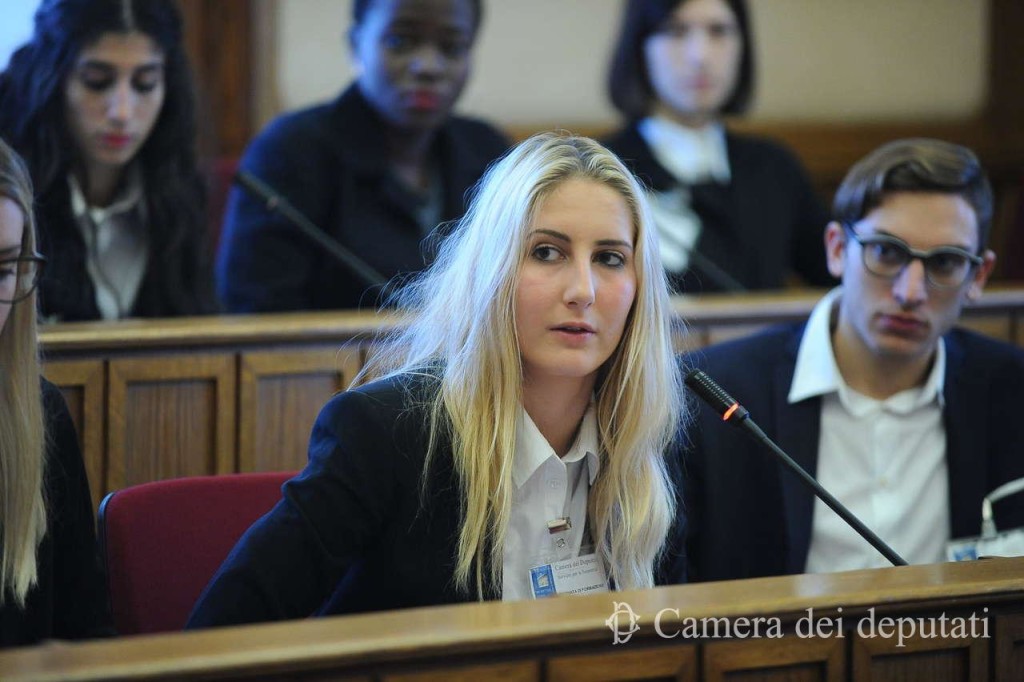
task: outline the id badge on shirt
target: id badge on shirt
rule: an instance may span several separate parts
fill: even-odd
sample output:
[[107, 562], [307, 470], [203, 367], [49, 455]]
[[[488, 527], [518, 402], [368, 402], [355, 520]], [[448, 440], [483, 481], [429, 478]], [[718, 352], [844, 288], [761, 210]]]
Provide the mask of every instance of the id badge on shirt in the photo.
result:
[[972, 560], [987, 556], [998, 556], [1005, 557], [1024, 556], [1024, 528], [1002, 531], [991, 537], [975, 537], [963, 538], [951, 541], [947, 545], [947, 559], [951, 561], [959, 561]]
[[603, 563], [595, 553], [588, 554], [536, 566], [529, 570], [531, 592], [535, 599], [557, 595], [574, 594], [587, 594], [608, 591], [608, 582]]
[[993, 504], [1007, 497], [1024, 493], [1024, 477], [1002, 484], [983, 498], [981, 513], [982, 520], [980, 536], [962, 538], [953, 540], [947, 543], [947, 559], [951, 561], [971, 560], [986, 556], [1009, 557], [1024, 556], [1024, 527], [997, 532], [994, 514]]

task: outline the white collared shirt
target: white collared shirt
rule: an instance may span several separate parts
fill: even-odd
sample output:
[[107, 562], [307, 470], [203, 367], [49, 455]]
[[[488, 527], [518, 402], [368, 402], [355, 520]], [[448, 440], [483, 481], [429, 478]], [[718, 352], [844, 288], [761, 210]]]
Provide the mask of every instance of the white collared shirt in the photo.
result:
[[[822, 403], [816, 479], [910, 564], [942, 562], [950, 535], [949, 495], [945, 432], [942, 415], [945, 362], [944, 340], [939, 340], [930, 373], [923, 384], [878, 401], [852, 390], [839, 372], [833, 350], [830, 331], [842, 290], [837, 287], [817, 304], [808, 321], [800, 346], [788, 400], [790, 404], [820, 395]], [[815, 499], [809, 552], [805, 572], [816, 573], [889, 566], [889, 562], [822, 502]]]
[[651, 116], [639, 121], [638, 131], [650, 149], [656, 161], [679, 182], [678, 186], [662, 191], [649, 193], [649, 203], [659, 234], [659, 246], [664, 267], [670, 272], [681, 273], [686, 269], [701, 232], [701, 221], [691, 207], [689, 185], [702, 182], [713, 181], [725, 184], [731, 180], [724, 130], [720, 124], [711, 123], [698, 129], [689, 128], [663, 117]]
[[642, 119], [638, 124], [638, 131], [650, 149], [656, 161], [681, 183], [690, 184], [711, 181], [727, 184], [731, 180], [724, 130], [720, 123], [711, 123], [699, 128], [690, 128], [658, 115]]
[[[520, 408], [513, 467], [514, 496], [503, 552], [503, 582], [502, 599], [507, 602], [532, 598], [528, 569], [545, 563], [578, 556], [584, 539], [589, 489], [599, 471], [597, 426], [595, 410], [592, 404], [585, 414], [575, 443], [564, 457], [559, 458], [524, 409]], [[565, 547], [556, 547], [555, 540], [548, 530], [548, 522], [565, 516], [571, 520], [571, 529], [559, 537], [565, 540]]]
[[102, 208], [89, 206], [75, 177], [69, 174], [72, 213], [86, 246], [86, 268], [95, 290], [96, 304], [103, 319], [117, 319], [128, 316], [132, 310], [148, 264], [149, 242], [142, 218], [142, 182], [138, 172], [130, 172], [120, 193], [110, 205]]

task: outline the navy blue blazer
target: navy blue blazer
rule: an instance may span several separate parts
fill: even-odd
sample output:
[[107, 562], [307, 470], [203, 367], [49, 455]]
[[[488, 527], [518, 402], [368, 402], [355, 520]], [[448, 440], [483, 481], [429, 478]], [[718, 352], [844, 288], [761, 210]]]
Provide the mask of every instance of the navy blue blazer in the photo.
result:
[[[387, 278], [421, 271], [433, 256], [423, 244], [427, 233], [419, 222], [420, 200], [393, 176], [386, 163], [385, 123], [353, 84], [334, 101], [284, 115], [271, 123], [248, 147], [239, 166], [267, 183], [328, 235]], [[367, 307], [377, 307], [379, 291], [368, 292], [365, 284], [280, 215], [268, 211], [264, 202], [237, 188], [230, 192], [216, 268], [217, 291], [226, 310], [235, 313]], [[507, 150], [508, 140], [493, 127], [478, 120], [451, 116], [437, 132], [430, 153], [441, 187], [441, 223], [460, 218], [467, 207], [467, 194], [492, 162]]]
[[[300, 618], [315, 614], [337, 614], [444, 604], [477, 600], [477, 594], [456, 590], [453, 577], [461, 515], [458, 483], [448, 446], [442, 441], [430, 464], [428, 481], [422, 482], [427, 447], [429, 402], [438, 384], [420, 374], [382, 380], [337, 395], [326, 404], [317, 420], [310, 440], [308, 465], [298, 477], [285, 484], [283, 500], [246, 532], [202, 595], [186, 626], [192, 628]], [[684, 582], [686, 560], [682, 553], [683, 523], [676, 523], [657, 573], [658, 584]], [[501, 586], [484, 584], [485, 599], [500, 598]], [[676, 485], [680, 487], [678, 455], [669, 461]]]
[[[809, 547], [814, 501], [813, 494], [769, 453], [739, 430], [725, 425], [711, 409], [701, 405], [685, 456], [686, 505], [689, 527], [686, 541], [691, 581], [718, 580], [799, 573], [804, 571]], [[979, 534], [982, 497], [1003, 483], [1024, 476], [1024, 421], [1015, 412], [1024, 402], [1024, 351], [966, 330], [956, 329], [944, 336], [947, 350], [943, 413], [946, 436], [952, 538]], [[821, 409], [820, 397], [790, 405], [787, 399], [804, 324], [780, 326], [750, 337], [710, 347], [687, 356], [683, 364], [702, 368], [746, 407], [760, 427], [811, 475], [816, 475]], [[1024, 526], [1024, 495], [997, 504], [995, 517], [1000, 528]]]
[[[829, 218], [799, 161], [785, 148], [766, 139], [726, 132], [726, 142], [731, 181], [726, 185], [711, 183], [690, 186], [692, 208], [702, 221], [703, 228], [696, 247], [698, 252], [727, 273], [747, 290], [784, 288], [789, 273], [796, 273], [809, 285], [831, 286], [836, 282], [827, 271], [822, 237]], [[625, 162], [644, 184], [657, 192], [670, 189], [680, 184], [654, 157], [634, 123], [604, 140], [604, 144]], [[718, 291], [724, 287], [711, 275], [692, 263], [687, 273], [670, 273], [674, 289], [687, 293]]]

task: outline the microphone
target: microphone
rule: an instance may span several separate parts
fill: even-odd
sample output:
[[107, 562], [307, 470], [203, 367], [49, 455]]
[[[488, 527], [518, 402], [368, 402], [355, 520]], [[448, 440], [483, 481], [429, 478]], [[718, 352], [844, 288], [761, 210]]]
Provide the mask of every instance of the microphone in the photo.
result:
[[684, 380], [686, 385], [720, 415], [725, 422], [742, 429], [753, 438], [766, 446], [826, 504], [863, 538], [868, 542], [895, 566], [904, 566], [908, 563], [866, 526], [841, 503], [764, 433], [751, 418], [748, 411], [744, 408], [708, 375], [700, 369], [694, 369], [689, 372]]
[[[689, 205], [702, 225], [701, 232], [707, 230], [709, 225], [727, 225], [733, 222], [732, 199], [726, 185], [710, 180], [690, 184], [687, 189], [689, 193]], [[742, 293], [748, 291], [746, 287], [716, 262], [697, 249], [698, 239], [690, 250], [690, 262], [713, 283], [727, 293]]]
[[707, 275], [709, 279], [717, 285], [724, 291], [731, 293], [743, 293], [747, 292], [746, 287], [721, 267], [695, 248], [692, 248], [688, 254], [691, 264]]
[[314, 224], [285, 198], [268, 185], [247, 171], [239, 169], [234, 176], [234, 181], [246, 190], [263, 201], [267, 210], [280, 215], [297, 228], [308, 238], [324, 249], [337, 261], [369, 287], [385, 286], [386, 278], [347, 248], [343, 246]]

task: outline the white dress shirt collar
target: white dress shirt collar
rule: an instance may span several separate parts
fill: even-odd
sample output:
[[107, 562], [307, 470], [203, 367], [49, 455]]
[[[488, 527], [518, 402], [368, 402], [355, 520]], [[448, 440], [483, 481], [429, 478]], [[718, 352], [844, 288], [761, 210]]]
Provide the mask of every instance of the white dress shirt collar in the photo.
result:
[[[842, 294], [842, 287], [836, 287], [817, 303], [808, 320], [800, 343], [793, 378], [788, 396], [790, 404], [836, 392], [846, 408], [854, 415], [863, 415], [877, 402], [852, 390], [842, 376], [835, 359], [831, 338], [832, 322], [838, 313], [839, 300]], [[943, 396], [946, 356], [944, 340], [939, 338], [930, 373], [923, 386], [900, 392], [884, 401], [887, 408], [900, 413], [907, 413], [936, 400], [940, 406], [945, 405]]]
[[[575, 442], [565, 457], [559, 458], [524, 409], [520, 408], [520, 414], [512, 473], [515, 488], [503, 550], [503, 600], [511, 601], [531, 598], [530, 569], [559, 560], [591, 553], [587, 517], [589, 490], [598, 473], [596, 412], [591, 404], [584, 417]], [[569, 528], [558, 541], [553, 538], [549, 523], [556, 519], [568, 522]], [[589, 475], [584, 479], [584, 460]]]
[[679, 181], [688, 184], [712, 180], [726, 185], [731, 179], [724, 129], [719, 123], [710, 123], [700, 128], [689, 128], [661, 116], [651, 116], [641, 120], [638, 125], [638, 131], [649, 147], [657, 162]]
[[77, 179], [72, 175], [68, 176], [72, 211], [86, 250], [86, 271], [94, 286], [96, 307], [102, 319], [120, 319], [131, 314], [148, 265], [150, 251], [141, 172], [134, 166], [129, 169], [118, 194], [110, 205], [103, 207], [92, 207], [88, 205]]
[[[516, 447], [513, 465], [513, 484], [519, 489], [549, 457], [557, 455], [524, 408], [520, 407], [520, 417], [516, 435]], [[561, 458], [564, 463], [574, 462], [586, 457], [589, 482], [593, 484], [599, 471], [598, 448], [598, 436], [595, 405], [591, 402], [584, 415], [576, 440], [566, 455]]]
[[80, 223], [87, 211], [90, 218], [95, 224], [103, 224], [113, 217], [127, 213], [135, 208], [142, 199], [142, 181], [141, 174], [136, 167], [132, 166], [128, 171], [125, 180], [113, 201], [107, 207], [93, 207], [88, 204], [77, 178], [72, 174], [68, 175], [73, 215]]

